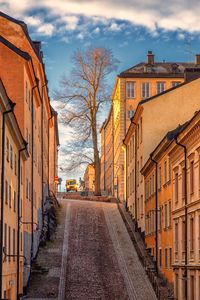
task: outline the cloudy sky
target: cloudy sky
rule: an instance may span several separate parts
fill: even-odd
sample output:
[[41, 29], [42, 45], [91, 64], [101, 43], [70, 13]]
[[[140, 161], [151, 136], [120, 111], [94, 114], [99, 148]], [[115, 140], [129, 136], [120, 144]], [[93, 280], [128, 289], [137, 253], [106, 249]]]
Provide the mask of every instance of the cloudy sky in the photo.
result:
[[[105, 46], [110, 48], [119, 62], [119, 72], [141, 61], [145, 60], [147, 50], [152, 50], [155, 54], [156, 60], [177, 61], [189, 61], [194, 60], [194, 55], [200, 52], [200, 23], [199, 19], [200, 11], [200, 1], [196, 0], [169, 0], [167, 1], [155, 0], [49, 0], [0, 0], [0, 9], [4, 12], [27, 23], [32, 39], [41, 40], [44, 54], [47, 75], [49, 82], [49, 87], [51, 96], [53, 95], [53, 91], [58, 85], [60, 79], [63, 74], [69, 74], [71, 67], [71, 57], [75, 49], [84, 49], [91, 45], [96, 46]], [[61, 151], [60, 165], [65, 159], [62, 150], [63, 145], [66, 144], [69, 136], [65, 129], [61, 124], [60, 129]], [[111, 88], [114, 84], [115, 73], [109, 79]], [[107, 112], [102, 115], [102, 119], [106, 116]], [[78, 174], [72, 174], [73, 177]]]

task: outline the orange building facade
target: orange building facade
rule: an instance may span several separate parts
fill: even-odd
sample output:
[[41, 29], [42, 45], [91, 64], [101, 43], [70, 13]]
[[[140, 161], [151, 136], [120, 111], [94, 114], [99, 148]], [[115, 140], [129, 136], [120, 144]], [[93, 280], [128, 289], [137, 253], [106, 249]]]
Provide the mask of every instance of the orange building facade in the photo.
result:
[[173, 241], [172, 218], [172, 176], [169, 155], [173, 141], [182, 129], [184, 126], [180, 126], [174, 130], [167, 133], [167, 134], [151, 154], [148, 160], [142, 169], [141, 172], [144, 177], [145, 195], [145, 241], [147, 249], [151, 250], [151, 255], [153, 256], [158, 268], [167, 279], [169, 283], [173, 284]]
[[[20, 221], [23, 216], [23, 208], [25, 201], [25, 196], [23, 188], [25, 182], [24, 177], [25, 162], [27, 161], [29, 155], [27, 149], [25, 140], [24, 140], [15, 116], [13, 104], [8, 97], [2, 82], [0, 80], [0, 122], [1, 126], [0, 137], [2, 147], [1, 148], [0, 160], [1, 170], [1, 207], [4, 207], [1, 211], [1, 226], [2, 230], [1, 235], [2, 239], [0, 244], [4, 246], [1, 259], [2, 264], [0, 268], [3, 275], [3, 280], [1, 283], [1, 291], [4, 299], [16, 299], [17, 289], [19, 293], [23, 294], [24, 257], [19, 257], [24, 254], [23, 235], [23, 224], [20, 224]], [[18, 245], [18, 234], [21, 238], [21, 243]]]
[[185, 127], [174, 142], [174, 146], [169, 153], [172, 176], [172, 222], [174, 246], [173, 249], [174, 290], [176, 299], [180, 300], [185, 299], [190, 300], [199, 299], [200, 291], [200, 201], [199, 197], [200, 185], [200, 112], [194, 114], [194, 116], [186, 125]]
[[[57, 149], [59, 142], [58, 136], [57, 117], [54, 111], [52, 115], [48, 93], [47, 83], [40, 46], [40, 42], [33, 42], [29, 37], [27, 28], [25, 23], [14, 19], [0, 12], [0, 50], [1, 54], [0, 59], [0, 77], [2, 78], [8, 97], [16, 103], [15, 109], [15, 113], [18, 124], [23, 137], [28, 143], [27, 149], [29, 157], [21, 171], [24, 179], [23, 184], [21, 188], [24, 194], [23, 204], [21, 208], [22, 212], [20, 223], [23, 229], [22, 235], [19, 242], [23, 244], [23, 252], [26, 262], [26, 266], [23, 270], [23, 277], [20, 282], [25, 289], [28, 284], [30, 275], [30, 267], [33, 259], [36, 255], [38, 250], [41, 231], [43, 224], [43, 216], [44, 204], [49, 194], [52, 183], [57, 173]], [[17, 292], [23, 295], [23, 290]], [[53, 185], [54, 191], [56, 187]]]
[[200, 291], [200, 272], [199, 268], [200, 256], [200, 214], [199, 210], [200, 206], [199, 194], [200, 186], [200, 137], [199, 133], [200, 125], [200, 112], [198, 111], [190, 120], [179, 126], [174, 130], [169, 132], [158, 145], [151, 154], [148, 160], [141, 171], [144, 177], [145, 189], [145, 240], [147, 248], [151, 250], [151, 253], [157, 263], [158, 268], [173, 286], [175, 299], [182, 300], [188, 300], [199, 299]]

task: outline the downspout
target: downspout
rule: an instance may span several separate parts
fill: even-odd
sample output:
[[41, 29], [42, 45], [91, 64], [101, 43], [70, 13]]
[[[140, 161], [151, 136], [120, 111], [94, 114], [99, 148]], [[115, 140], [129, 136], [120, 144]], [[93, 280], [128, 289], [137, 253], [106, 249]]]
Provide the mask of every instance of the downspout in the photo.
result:
[[188, 227], [188, 222], [187, 218], [188, 212], [187, 206], [188, 202], [187, 193], [187, 150], [186, 146], [182, 144], [177, 141], [177, 136], [175, 139], [176, 144], [181, 147], [183, 148], [184, 152], [184, 159], [185, 177], [185, 212], [185, 262], [184, 271], [185, 271], [183, 276], [185, 280], [185, 299], [187, 299], [187, 272], [188, 256], [187, 241], [188, 235], [187, 231]]
[[42, 211], [42, 229], [44, 225], [44, 176], [43, 159], [44, 146], [43, 141], [43, 131], [44, 127], [43, 120], [44, 110], [43, 97], [44, 93], [43, 92], [44, 88], [46, 85], [45, 83], [42, 87], [42, 99], [41, 116], [41, 161], [42, 175], [41, 173], [42, 177], [42, 201], [41, 205]]
[[105, 128], [104, 130], [104, 192], [106, 190], [105, 187], [106, 183], [105, 176], [105, 156], [106, 158], [105, 149]]
[[50, 122], [49, 124], [50, 120], [54, 117], [53, 116], [51, 111], [51, 115], [49, 119], [48, 120], [48, 195], [50, 195], [49, 181], [50, 179], [49, 172], [50, 166], [49, 168], [50, 158], [50, 148], [49, 150], [50, 146]]
[[[127, 186], [128, 188], [127, 179], [127, 170], [128, 166], [127, 159], [127, 148], [125, 144], [124, 143], [125, 151], [125, 157], [126, 161], [125, 166], [125, 178], [126, 182], [125, 187], [126, 191], [125, 189], [125, 197], [126, 195], [125, 202], [125, 207], [127, 211], [128, 209], [128, 194], [127, 190], [128, 192]], [[129, 188], [130, 190], [130, 185]]]
[[[55, 145], [56, 145], [56, 137], [55, 130], [55, 126], [54, 127], [54, 145], [53, 150], [54, 148], [54, 154], [53, 152], [54, 156], [53, 160], [54, 162], [54, 177], [55, 179], [56, 171], [55, 173], [56, 169], [56, 159], [55, 159], [57, 148]], [[57, 197], [57, 187], [54, 179], [54, 183], [55, 193]], [[53, 124], [55, 125], [55, 123]]]
[[136, 227], [137, 225], [137, 216], [138, 218], [137, 213], [137, 125], [131, 118], [131, 123], [135, 125], [135, 150], [134, 148], [135, 154], [135, 174], [134, 178], [135, 176], [135, 181], [134, 183], [135, 187], [134, 192], [135, 190], [135, 215]]
[[34, 106], [33, 101], [34, 103], [33, 94], [34, 89], [38, 87], [37, 83], [32, 89], [32, 96], [31, 94], [32, 100], [32, 107], [31, 112], [32, 118], [31, 122], [32, 120], [32, 162], [31, 171], [32, 185], [32, 189], [31, 194], [32, 192], [31, 212], [31, 260], [32, 262], [34, 251], [34, 217], [34, 128], [33, 111]]
[[1, 219], [0, 238], [0, 248], [1, 246], [0, 255], [0, 298], [2, 298], [3, 282], [3, 237], [4, 219], [4, 189], [5, 183], [4, 185], [5, 165], [5, 119], [6, 115], [12, 112], [14, 112], [13, 111], [15, 104], [13, 103], [11, 103], [11, 109], [10, 109], [7, 111], [3, 112], [2, 129], [2, 163], [1, 182]]
[[20, 201], [21, 185], [21, 152], [27, 149], [27, 145], [29, 145], [24, 141], [25, 146], [22, 148], [18, 150], [18, 200], [17, 205], [18, 209], [17, 224], [17, 291], [16, 296], [17, 294], [17, 300], [20, 299], [19, 290], [20, 267], [20, 222], [21, 214], [20, 216], [21, 211], [20, 209], [21, 205]]
[[156, 225], [155, 232], [155, 240], [156, 256], [156, 271], [158, 274], [158, 162], [156, 161], [152, 158], [152, 154], [150, 154], [150, 158], [153, 163], [154, 163], [156, 168], [155, 177], [155, 210], [156, 214], [155, 225]]
[[112, 158], [113, 162], [112, 167], [113, 171], [112, 169], [113, 174], [113, 178], [111, 179], [113, 179], [113, 183], [112, 192], [113, 197], [115, 196], [114, 183], [115, 174], [114, 167], [115, 167], [114, 164], [114, 117], [113, 106], [112, 109], [112, 153], [113, 157]]

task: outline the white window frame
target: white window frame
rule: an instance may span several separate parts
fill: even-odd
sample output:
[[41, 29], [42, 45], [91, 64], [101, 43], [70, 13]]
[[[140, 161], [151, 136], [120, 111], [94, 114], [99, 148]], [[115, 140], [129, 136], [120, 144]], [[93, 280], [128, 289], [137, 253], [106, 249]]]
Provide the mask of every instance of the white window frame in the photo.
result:
[[158, 81], [160, 82], [156, 82], [156, 90], [157, 94], [159, 94], [165, 91], [165, 82], [163, 81]]
[[126, 94], [128, 99], [134, 99], [135, 97], [135, 82], [131, 81], [127, 81], [126, 84]]
[[144, 99], [149, 98], [150, 96], [150, 83], [148, 82], [143, 82], [141, 85], [141, 98]]

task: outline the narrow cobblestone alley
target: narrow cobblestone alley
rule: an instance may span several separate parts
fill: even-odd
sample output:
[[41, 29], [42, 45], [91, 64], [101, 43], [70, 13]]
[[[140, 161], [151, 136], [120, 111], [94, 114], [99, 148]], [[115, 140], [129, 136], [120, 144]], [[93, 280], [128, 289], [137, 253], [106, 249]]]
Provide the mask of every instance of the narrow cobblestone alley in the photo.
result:
[[[56, 236], [63, 235], [62, 243], [60, 238], [56, 241], [52, 243], [52, 249], [48, 249], [47, 261], [51, 261], [53, 256], [55, 259], [52, 268], [48, 263], [49, 272], [36, 279], [32, 278], [30, 288], [29, 299], [57, 299], [61, 300], [68, 299], [78, 299], [82, 300], [91, 299], [136, 299], [140, 300], [157, 299], [150, 283], [140, 262], [120, 215], [116, 204], [73, 200], [62, 200], [62, 207], [61, 222], [57, 230]], [[52, 280], [56, 286], [52, 292], [51, 285]], [[59, 253], [55, 253], [55, 248], [60, 254], [60, 258], [58, 258]], [[40, 253], [37, 259], [41, 262]], [[45, 257], [44, 249], [42, 254]], [[58, 243], [60, 244], [58, 251]]]

